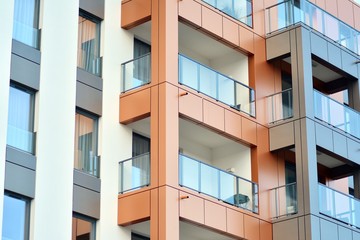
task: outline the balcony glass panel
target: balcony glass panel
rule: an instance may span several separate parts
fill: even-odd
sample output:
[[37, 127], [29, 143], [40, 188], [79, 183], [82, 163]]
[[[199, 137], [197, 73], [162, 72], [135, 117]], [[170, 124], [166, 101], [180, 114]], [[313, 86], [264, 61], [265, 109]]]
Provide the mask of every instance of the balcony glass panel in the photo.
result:
[[119, 193], [123, 193], [129, 191], [139, 189], [146, 186], [150, 186], [150, 152], [145, 154], [141, 155], [119, 162]]
[[329, 38], [333, 40], [360, 56], [359, 39], [359, 32], [350, 26], [331, 15], [315, 5], [307, 1], [301, 1], [301, 4], [297, 3], [292, 0], [288, 0], [274, 5], [266, 9], [265, 13], [266, 17], [266, 30], [267, 34], [277, 31], [295, 24], [301, 22]]
[[238, 110], [246, 113], [251, 116], [255, 116], [255, 91], [249, 87], [212, 69], [197, 62], [185, 56], [179, 54], [179, 83], [187, 86], [193, 89], [232, 107]]
[[205, 2], [218, 9], [224, 13], [230, 16], [251, 27], [252, 27], [252, 1], [250, 0], [202, 0]]
[[255, 213], [258, 213], [258, 188], [257, 184], [245, 179], [204, 163], [179, 153], [179, 183], [181, 186], [189, 188], [198, 192], [203, 193], [235, 206], [246, 209]]
[[268, 121], [269, 123], [273, 123], [282, 120], [287, 119], [293, 117], [292, 89], [288, 89], [281, 92], [268, 96], [267, 99]]
[[272, 218], [278, 218], [297, 213], [298, 209], [297, 198], [296, 191], [297, 191], [296, 187], [296, 183], [292, 183], [290, 184], [286, 184], [286, 185], [271, 189], [270, 191], [271, 209], [271, 214]]
[[122, 69], [122, 92], [125, 92], [142, 86], [151, 82], [151, 57], [150, 53], [126, 62], [121, 65]]
[[360, 227], [360, 201], [351, 196], [337, 191], [326, 186], [322, 184], [319, 184], [319, 212], [330, 217], [351, 225], [358, 227]]
[[314, 89], [314, 111], [315, 117], [335, 127], [344, 131], [357, 138], [360, 138], [360, 113], [351, 108], [332, 99]]

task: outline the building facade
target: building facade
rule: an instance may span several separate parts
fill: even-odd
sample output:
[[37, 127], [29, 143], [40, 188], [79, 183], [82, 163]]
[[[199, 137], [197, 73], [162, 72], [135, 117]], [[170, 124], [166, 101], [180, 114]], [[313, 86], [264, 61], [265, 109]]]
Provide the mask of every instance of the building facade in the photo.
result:
[[357, 0], [136, 0], [65, 0], [61, 1], [39, 0], [0, 1], [0, 192], [0, 230], [3, 240], [44, 239], [128, 239], [215, 240], [236, 239], [259, 240], [360, 240], [360, 6]]

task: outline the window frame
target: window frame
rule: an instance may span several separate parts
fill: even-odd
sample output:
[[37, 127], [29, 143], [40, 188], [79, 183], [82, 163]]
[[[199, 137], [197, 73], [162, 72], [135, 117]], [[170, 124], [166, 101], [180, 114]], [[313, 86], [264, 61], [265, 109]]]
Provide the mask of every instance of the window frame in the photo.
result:
[[[73, 212], [72, 219], [79, 219], [83, 221], [89, 222], [91, 225], [90, 240], [96, 240], [96, 224], [97, 220], [93, 218], [87, 216], [76, 212]], [[74, 229], [73, 230], [73, 225], [72, 228], [72, 234]]]

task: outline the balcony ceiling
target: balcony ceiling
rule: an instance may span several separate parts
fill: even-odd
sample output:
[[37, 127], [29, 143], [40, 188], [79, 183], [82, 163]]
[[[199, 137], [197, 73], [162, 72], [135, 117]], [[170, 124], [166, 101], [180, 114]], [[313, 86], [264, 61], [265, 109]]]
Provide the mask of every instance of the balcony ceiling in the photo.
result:
[[333, 168], [345, 165], [343, 162], [333, 157], [319, 151], [317, 151], [317, 162], [322, 165], [326, 166], [328, 168]]

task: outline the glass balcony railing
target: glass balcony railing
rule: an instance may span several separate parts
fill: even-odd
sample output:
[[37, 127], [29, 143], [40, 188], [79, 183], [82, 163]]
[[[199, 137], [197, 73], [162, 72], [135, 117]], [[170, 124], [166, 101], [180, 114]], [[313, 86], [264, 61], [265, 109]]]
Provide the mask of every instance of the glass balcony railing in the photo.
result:
[[248, 210], [255, 213], [258, 213], [258, 185], [255, 183], [248, 180], [232, 174], [189, 157], [181, 154], [179, 154], [179, 185], [185, 187], [221, 200], [226, 203]]
[[202, 0], [205, 2], [218, 9], [224, 13], [241, 22], [251, 27], [252, 27], [252, 0]]
[[87, 173], [96, 177], [100, 177], [100, 156], [91, 156], [83, 158], [84, 157], [79, 156], [77, 160], [76, 159], [74, 168], [86, 173]]
[[13, 39], [14, 39], [25, 44], [37, 49], [40, 49], [40, 37], [41, 33], [40, 29], [33, 28], [33, 27], [15, 20], [14, 19], [13, 34]]
[[83, 50], [79, 50], [78, 53], [78, 67], [90, 73], [101, 77], [102, 73], [102, 57], [100, 57], [97, 55], [92, 54], [87, 52]]
[[149, 53], [142, 56], [126, 62], [121, 64], [122, 72], [122, 92], [125, 92], [129, 90], [134, 89], [149, 83], [151, 82], [151, 54]]
[[332, 99], [323, 94], [316, 90], [314, 90], [314, 111], [315, 117], [355, 137], [360, 139], [360, 113], [351, 108]]
[[360, 201], [352, 196], [339, 192], [324, 185], [319, 183], [319, 209], [320, 213], [335, 219], [359, 228], [360, 226]]
[[179, 83], [187, 86], [210, 97], [230, 106], [231, 107], [239, 111], [245, 112], [251, 116], [255, 116], [255, 91], [251, 88], [239, 82], [216, 71], [189, 58], [180, 54], [179, 55]]
[[298, 210], [297, 195], [296, 183], [290, 183], [292, 184], [288, 184], [274, 188], [270, 190], [271, 211], [271, 215], [273, 219], [282, 217], [290, 215], [297, 213]]
[[29, 130], [22, 129], [12, 125], [8, 125], [7, 132], [7, 145], [11, 146], [15, 148], [19, 149], [32, 154], [35, 154], [36, 133], [28, 131]]
[[274, 94], [267, 97], [268, 121], [269, 123], [273, 123], [293, 117], [293, 106], [292, 89], [288, 89]]
[[343, 46], [360, 56], [360, 32], [351, 27], [315, 5], [305, 0], [297, 1], [289, 0], [277, 4], [267, 8], [265, 12], [266, 24], [266, 31], [268, 34], [273, 32], [290, 26], [297, 23], [301, 22]]
[[150, 186], [150, 153], [146, 153], [120, 162], [119, 163], [119, 193], [123, 194], [122, 193], [130, 191], [139, 189], [146, 186]]

